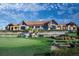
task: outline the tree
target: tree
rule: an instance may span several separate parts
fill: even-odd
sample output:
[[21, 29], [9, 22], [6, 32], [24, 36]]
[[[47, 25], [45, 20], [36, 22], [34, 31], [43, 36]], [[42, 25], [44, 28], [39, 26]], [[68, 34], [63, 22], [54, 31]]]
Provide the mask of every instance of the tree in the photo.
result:
[[77, 27], [77, 34], [79, 37], [79, 27]]

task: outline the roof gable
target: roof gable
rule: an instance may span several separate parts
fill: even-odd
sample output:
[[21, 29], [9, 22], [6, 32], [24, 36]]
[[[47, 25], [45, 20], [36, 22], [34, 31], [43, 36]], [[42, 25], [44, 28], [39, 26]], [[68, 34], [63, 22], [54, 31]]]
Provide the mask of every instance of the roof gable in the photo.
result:
[[50, 20], [52, 21], [48, 21], [51, 22], [53, 24], [59, 25], [58, 24], [55, 20]]
[[9, 26], [15, 26], [11, 23], [9, 24], [7, 25]]
[[73, 26], [73, 25], [78, 26], [73, 22], [69, 22], [71, 23], [67, 23], [66, 26], [70, 25]]

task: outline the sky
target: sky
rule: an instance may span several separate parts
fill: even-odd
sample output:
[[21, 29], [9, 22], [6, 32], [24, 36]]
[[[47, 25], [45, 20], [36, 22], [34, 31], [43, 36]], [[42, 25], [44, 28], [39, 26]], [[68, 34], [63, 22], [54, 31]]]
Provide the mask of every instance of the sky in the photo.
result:
[[0, 3], [0, 29], [4, 29], [7, 24], [12, 23], [20, 23], [24, 20], [25, 21], [48, 21], [53, 19], [60, 24], [65, 24], [71, 22], [71, 21], [77, 23], [75, 24], [79, 25], [79, 3]]

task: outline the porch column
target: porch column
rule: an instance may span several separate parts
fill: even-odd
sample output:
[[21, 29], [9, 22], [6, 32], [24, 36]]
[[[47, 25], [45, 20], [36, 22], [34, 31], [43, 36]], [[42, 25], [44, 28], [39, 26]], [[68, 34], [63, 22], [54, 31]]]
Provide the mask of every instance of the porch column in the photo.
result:
[[33, 30], [34, 29], [37, 27], [33, 26]]
[[10, 30], [12, 30], [12, 26], [10, 26]]
[[13, 26], [13, 30], [16, 30], [15, 27], [16, 26]]
[[71, 27], [71, 30], [73, 30], [73, 27]]
[[48, 25], [48, 30], [52, 30], [51, 29], [50, 27], [52, 26]]
[[41, 27], [40, 25], [40, 29], [43, 29], [42, 25]]
[[67, 29], [70, 30], [70, 26], [69, 25]]

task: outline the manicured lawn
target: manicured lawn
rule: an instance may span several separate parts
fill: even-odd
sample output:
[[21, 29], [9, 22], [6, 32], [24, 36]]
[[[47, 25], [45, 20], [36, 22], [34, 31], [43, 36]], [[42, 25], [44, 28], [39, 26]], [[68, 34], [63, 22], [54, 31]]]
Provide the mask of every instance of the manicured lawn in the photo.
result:
[[[0, 38], [0, 56], [25, 56], [29, 55], [27, 56], [36, 55], [46, 55], [46, 54], [51, 52], [50, 49], [51, 45], [50, 44], [51, 40], [52, 40], [54, 39], [46, 38], [42, 38], [44, 37], [38, 38], [11, 38], [5, 37], [7, 38]], [[50, 55], [62, 55], [60, 56], [65, 55], [79, 55], [79, 51], [78, 53], [79, 49], [79, 48], [61, 48], [57, 51], [52, 51], [52, 54]], [[75, 42], [79, 43], [79, 40], [56, 40], [57, 43], [65, 44], [66, 43], [72, 41], [70, 42]], [[49, 41], [50, 39], [50, 43]]]
[[47, 53], [50, 52], [50, 47], [49, 42], [47, 42], [46, 40], [42, 40], [46, 38], [27, 38], [29, 39], [23, 38], [0, 38], [0, 55], [10, 55], [8, 56], [12, 55], [16, 55], [14, 56], [19, 55], [38, 55], [43, 53]]

